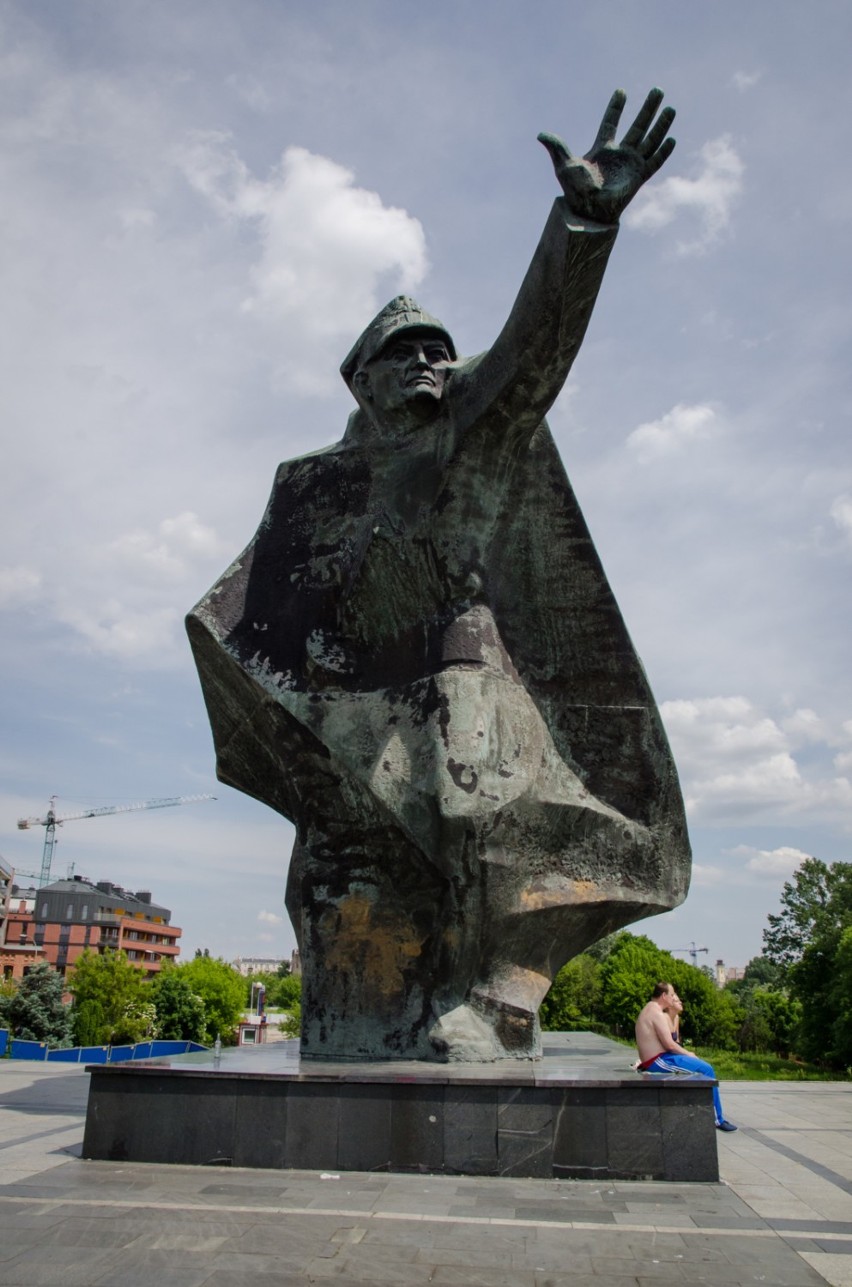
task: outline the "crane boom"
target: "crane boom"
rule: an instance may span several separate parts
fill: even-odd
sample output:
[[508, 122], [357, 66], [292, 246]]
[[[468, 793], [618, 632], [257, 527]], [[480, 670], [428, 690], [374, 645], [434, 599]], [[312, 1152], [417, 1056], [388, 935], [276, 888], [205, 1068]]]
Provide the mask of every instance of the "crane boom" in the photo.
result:
[[674, 949], [667, 949], [673, 953], [678, 953], [682, 952], [691, 956], [694, 967], [698, 967], [698, 957], [699, 953], [708, 953], [708, 947], [697, 947], [694, 939], [689, 947]]
[[56, 843], [56, 828], [68, 821], [109, 815], [132, 811], [163, 808], [190, 803], [217, 799], [208, 793], [200, 795], [160, 798], [120, 805], [102, 806], [60, 816], [57, 815], [54, 807], [56, 796], [50, 798], [47, 814], [43, 817], [18, 818], [17, 823], [18, 829], [24, 830], [34, 826], [44, 826], [46, 830], [41, 869], [38, 879], [38, 887], [41, 888], [49, 882], [54, 848]]

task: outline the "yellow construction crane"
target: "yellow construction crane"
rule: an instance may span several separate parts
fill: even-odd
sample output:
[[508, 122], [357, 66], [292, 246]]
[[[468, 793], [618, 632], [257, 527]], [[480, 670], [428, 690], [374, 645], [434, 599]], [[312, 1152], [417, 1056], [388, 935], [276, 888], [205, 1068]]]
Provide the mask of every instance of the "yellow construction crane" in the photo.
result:
[[17, 822], [18, 829], [24, 830], [34, 826], [42, 826], [46, 827], [41, 869], [40, 874], [25, 872], [19, 874], [37, 879], [39, 889], [49, 882], [54, 848], [56, 843], [56, 828], [68, 821], [115, 814], [129, 811], [155, 809], [216, 799], [212, 794], [187, 796], [151, 799], [146, 801], [121, 805], [97, 807], [57, 817], [55, 809], [56, 795], [50, 798], [47, 814], [43, 817], [20, 818]]

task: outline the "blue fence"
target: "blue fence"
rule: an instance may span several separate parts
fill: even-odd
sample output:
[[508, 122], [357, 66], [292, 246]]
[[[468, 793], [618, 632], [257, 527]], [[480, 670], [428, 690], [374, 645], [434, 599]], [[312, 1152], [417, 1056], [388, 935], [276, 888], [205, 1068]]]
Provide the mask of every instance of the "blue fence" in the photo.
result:
[[71, 1063], [100, 1064], [115, 1063], [134, 1060], [169, 1057], [205, 1051], [207, 1047], [191, 1041], [154, 1040], [127, 1046], [94, 1046], [63, 1049], [49, 1049], [47, 1043], [12, 1038], [10, 1043], [8, 1030], [0, 1030], [0, 1057], [6, 1054], [9, 1044], [12, 1058]]

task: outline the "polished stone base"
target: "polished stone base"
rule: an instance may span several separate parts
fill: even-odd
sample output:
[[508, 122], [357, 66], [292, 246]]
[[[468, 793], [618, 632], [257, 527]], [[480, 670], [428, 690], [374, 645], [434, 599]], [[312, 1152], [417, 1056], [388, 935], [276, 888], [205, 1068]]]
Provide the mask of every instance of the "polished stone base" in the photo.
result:
[[718, 1166], [710, 1080], [704, 1078], [640, 1076], [630, 1070], [631, 1050], [590, 1033], [544, 1033], [544, 1057], [536, 1061], [505, 1060], [485, 1065], [440, 1065], [421, 1063], [332, 1063], [300, 1059], [298, 1041], [225, 1051], [220, 1059], [190, 1055], [178, 1063], [92, 1067], [83, 1157], [104, 1160], [318, 1170], [399, 1171], [511, 1177], [717, 1181]]

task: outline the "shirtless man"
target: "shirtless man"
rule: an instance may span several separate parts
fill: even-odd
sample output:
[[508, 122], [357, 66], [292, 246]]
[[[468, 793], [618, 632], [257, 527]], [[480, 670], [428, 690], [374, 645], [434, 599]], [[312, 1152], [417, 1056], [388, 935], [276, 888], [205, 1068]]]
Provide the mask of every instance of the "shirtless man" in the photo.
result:
[[[683, 1071], [716, 1079], [716, 1073], [711, 1065], [691, 1054], [675, 1040], [672, 1034], [672, 1020], [682, 1011], [682, 1004], [671, 984], [661, 982], [655, 985], [651, 999], [640, 1012], [635, 1025], [636, 1040], [639, 1056], [638, 1072], [664, 1072]], [[735, 1131], [737, 1127], [725, 1119], [717, 1085], [712, 1090], [716, 1128], [727, 1132]]]

